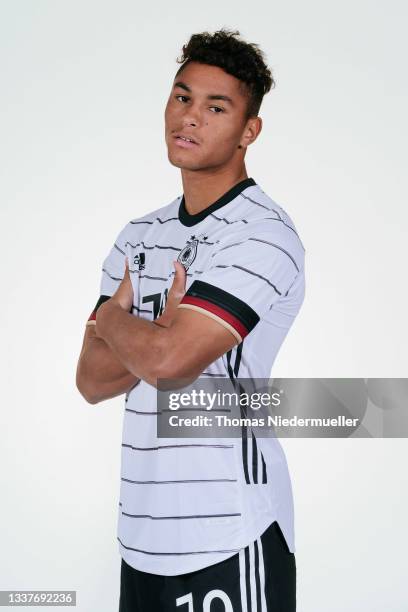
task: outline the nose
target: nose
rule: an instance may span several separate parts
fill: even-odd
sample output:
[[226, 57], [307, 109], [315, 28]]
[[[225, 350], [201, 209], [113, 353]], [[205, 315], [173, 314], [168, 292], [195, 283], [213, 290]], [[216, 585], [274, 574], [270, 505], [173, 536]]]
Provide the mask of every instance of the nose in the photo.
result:
[[198, 119], [195, 117], [193, 117], [191, 113], [187, 113], [189, 114], [184, 115], [183, 120], [183, 127], [187, 127], [185, 126], [192, 127], [197, 127], [198, 123]]
[[183, 125], [186, 126], [197, 127], [200, 123], [201, 119], [200, 118], [200, 113], [199, 109], [197, 105], [192, 105], [187, 108], [187, 104], [185, 110], [183, 117]]

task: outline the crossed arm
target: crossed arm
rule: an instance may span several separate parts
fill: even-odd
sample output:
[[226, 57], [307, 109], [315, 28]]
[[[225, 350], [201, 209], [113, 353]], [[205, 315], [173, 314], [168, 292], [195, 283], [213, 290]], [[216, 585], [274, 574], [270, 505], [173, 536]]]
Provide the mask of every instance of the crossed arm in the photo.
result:
[[185, 282], [184, 267], [177, 263], [175, 276], [164, 312], [155, 322], [133, 316], [128, 312], [133, 299], [133, 292], [127, 268], [124, 278], [114, 296], [101, 305], [97, 313], [95, 325], [86, 328], [83, 345], [77, 368], [77, 387], [88, 402], [94, 404], [128, 391], [141, 379], [156, 387], [158, 379], [183, 379], [186, 384], [195, 380], [207, 366], [237, 344], [237, 339], [228, 329], [213, 319], [193, 310], [177, 308], [184, 291]]
[[127, 392], [140, 380], [128, 371], [103, 339], [97, 336], [95, 326], [86, 326], [82, 347], [78, 362], [76, 376], [76, 384], [83, 397], [91, 404], [95, 404], [103, 400], [109, 399]]

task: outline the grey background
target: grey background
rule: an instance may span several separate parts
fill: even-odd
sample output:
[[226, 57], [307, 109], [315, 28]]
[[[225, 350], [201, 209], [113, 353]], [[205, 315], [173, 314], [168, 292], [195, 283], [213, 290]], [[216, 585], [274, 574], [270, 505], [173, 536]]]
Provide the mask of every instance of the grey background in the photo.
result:
[[[239, 29], [244, 37], [264, 48], [278, 85], [266, 98], [260, 112], [265, 124], [259, 139], [247, 152], [247, 171], [292, 217], [307, 248], [307, 292], [304, 306], [278, 356], [272, 375], [283, 377], [407, 377], [406, 268], [407, 183], [403, 171], [406, 165], [406, 5], [398, 1], [290, 2], [259, 2], [151, 3], [91, 1], [4, 1], [0, 2], [1, 88], [1, 193], [2, 321], [1, 510], [0, 589], [77, 589], [78, 610], [108, 612], [117, 609], [120, 561], [115, 538], [123, 399], [88, 406], [74, 387], [75, 370], [86, 319], [98, 296], [101, 263], [126, 221], [168, 203], [182, 192], [179, 171], [168, 164], [164, 140], [163, 110], [177, 66], [175, 59], [191, 33], [225, 26]], [[284, 440], [295, 496], [299, 612], [402, 612], [406, 610], [407, 441], [402, 439]]]

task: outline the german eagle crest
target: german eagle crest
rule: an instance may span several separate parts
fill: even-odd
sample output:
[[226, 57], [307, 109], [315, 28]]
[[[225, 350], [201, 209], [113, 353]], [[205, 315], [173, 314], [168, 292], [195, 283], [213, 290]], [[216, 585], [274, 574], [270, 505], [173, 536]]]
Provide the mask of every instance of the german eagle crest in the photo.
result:
[[197, 249], [201, 239], [204, 241], [209, 237], [202, 234], [198, 236], [193, 235], [187, 242], [185, 246], [180, 252], [177, 258], [177, 262], [178, 260], [184, 267], [187, 271], [195, 259], [197, 254]]

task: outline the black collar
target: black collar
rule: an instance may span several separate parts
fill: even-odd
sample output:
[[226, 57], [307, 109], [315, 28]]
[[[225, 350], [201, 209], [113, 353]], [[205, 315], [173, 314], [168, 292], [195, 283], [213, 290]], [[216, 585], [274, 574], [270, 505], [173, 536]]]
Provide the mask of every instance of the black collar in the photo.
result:
[[235, 185], [220, 197], [220, 198], [203, 210], [196, 214], [191, 214], [186, 211], [184, 193], [180, 203], [178, 215], [181, 223], [186, 226], [192, 226], [200, 222], [213, 212], [231, 201], [247, 187], [253, 185], [257, 185], [253, 178], [246, 178]]

